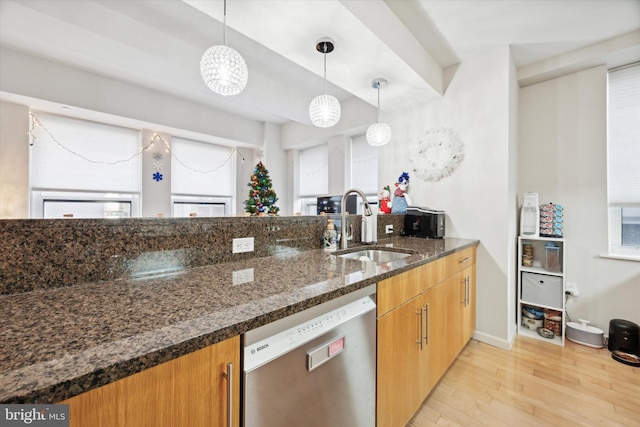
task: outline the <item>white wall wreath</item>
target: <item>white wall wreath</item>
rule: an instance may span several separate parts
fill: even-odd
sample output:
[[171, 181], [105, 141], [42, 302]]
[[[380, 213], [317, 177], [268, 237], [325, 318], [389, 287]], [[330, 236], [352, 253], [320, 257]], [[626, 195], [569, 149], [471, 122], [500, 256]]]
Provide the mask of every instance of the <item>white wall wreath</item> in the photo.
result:
[[436, 182], [447, 176], [451, 175], [464, 158], [464, 144], [456, 132], [447, 127], [440, 127], [425, 131], [424, 136], [410, 147], [412, 170], [415, 176], [427, 181]]

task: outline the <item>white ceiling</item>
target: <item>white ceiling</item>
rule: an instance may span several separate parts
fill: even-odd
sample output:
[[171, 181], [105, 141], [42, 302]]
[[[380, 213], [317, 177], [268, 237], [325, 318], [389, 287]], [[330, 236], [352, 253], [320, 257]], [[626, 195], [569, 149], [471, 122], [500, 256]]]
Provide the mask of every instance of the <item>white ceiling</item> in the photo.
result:
[[[375, 111], [376, 91], [369, 86], [372, 78], [385, 77], [390, 83], [381, 90], [382, 110], [397, 109], [436, 99], [443, 94], [443, 70], [498, 46], [510, 46], [517, 67], [530, 70], [548, 60], [640, 29], [640, 0], [227, 0], [228, 44], [244, 56], [249, 69], [249, 82], [245, 91], [236, 97], [223, 97], [209, 92], [199, 76], [199, 59], [208, 46], [222, 43], [223, 0], [0, 0], [0, 45], [141, 85], [258, 120], [278, 123], [297, 122], [309, 126], [307, 114], [309, 101], [322, 92], [323, 57], [314, 49], [317, 38], [328, 36], [335, 40], [336, 50], [327, 56], [328, 92], [365, 110]], [[639, 45], [630, 53], [637, 56]]]

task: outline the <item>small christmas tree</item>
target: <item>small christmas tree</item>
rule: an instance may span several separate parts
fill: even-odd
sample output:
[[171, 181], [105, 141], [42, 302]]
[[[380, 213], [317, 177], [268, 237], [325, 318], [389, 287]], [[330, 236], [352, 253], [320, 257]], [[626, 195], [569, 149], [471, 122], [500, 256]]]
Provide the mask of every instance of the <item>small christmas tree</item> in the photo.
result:
[[247, 185], [252, 188], [249, 191], [249, 197], [245, 202], [245, 212], [252, 214], [250, 215], [268, 214], [277, 215], [279, 208], [274, 204], [278, 199], [275, 192], [271, 188], [272, 184], [268, 171], [260, 161], [256, 166], [251, 177], [251, 181]]

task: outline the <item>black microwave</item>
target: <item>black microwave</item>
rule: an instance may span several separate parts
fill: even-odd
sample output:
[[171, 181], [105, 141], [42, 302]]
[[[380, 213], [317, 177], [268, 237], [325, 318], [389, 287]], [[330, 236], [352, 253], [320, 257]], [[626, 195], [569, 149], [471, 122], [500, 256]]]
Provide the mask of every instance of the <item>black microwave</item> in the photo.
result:
[[[330, 196], [326, 197], [317, 197], [317, 214], [320, 215], [321, 213], [328, 214], [335, 214], [342, 213], [342, 196]], [[357, 214], [357, 199], [355, 194], [350, 194], [352, 195], [347, 196], [345, 209], [347, 213], [353, 214]]]
[[406, 213], [404, 223], [404, 234], [410, 236], [441, 239], [445, 237], [445, 212], [426, 208], [412, 207], [408, 207]]

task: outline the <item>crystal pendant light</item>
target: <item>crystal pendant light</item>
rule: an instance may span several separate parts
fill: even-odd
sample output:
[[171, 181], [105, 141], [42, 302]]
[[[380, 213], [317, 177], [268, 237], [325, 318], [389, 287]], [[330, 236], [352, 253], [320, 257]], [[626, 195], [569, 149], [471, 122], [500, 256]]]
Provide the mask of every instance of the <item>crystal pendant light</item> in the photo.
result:
[[377, 89], [378, 103], [378, 112], [377, 123], [371, 124], [366, 131], [366, 139], [370, 146], [383, 146], [390, 142], [391, 138], [391, 129], [389, 125], [380, 121], [380, 87], [387, 84], [387, 80], [383, 78], [378, 78], [371, 81], [371, 86], [375, 89]]
[[235, 50], [227, 46], [226, 9], [226, 0], [224, 2], [224, 14], [223, 23], [224, 27], [223, 44], [210, 47], [202, 56], [200, 65], [201, 75], [208, 87], [213, 91], [224, 96], [231, 95], [236, 95], [243, 91], [247, 83], [248, 75], [247, 65], [241, 55]]
[[339, 121], [341, 114], [341, 109], [339, 101], [334, 97], [326, 94], [326, 54], [332, 52], [334, 48], [333, 40], [329, 38], [322, 38], [317, 41], [316, 48], [318, 52], [323, 53], [324, 59], [324, 94], [316, 97], [311, 102], [309, 108], [309, 116], [313, 125], [323, 128], [327, 128], [333, 126]]

